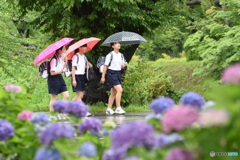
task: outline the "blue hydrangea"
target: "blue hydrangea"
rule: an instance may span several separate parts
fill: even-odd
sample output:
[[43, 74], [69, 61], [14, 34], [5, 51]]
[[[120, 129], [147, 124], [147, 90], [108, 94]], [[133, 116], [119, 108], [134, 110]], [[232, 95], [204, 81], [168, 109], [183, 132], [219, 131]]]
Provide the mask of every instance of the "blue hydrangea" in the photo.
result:
[[149, 114], [145, 117], [146, 121], [150, 120], [151, 119], [162, 120], [162, 115], [160, 114], [151, 113]]
[[83, 102], [81, 101], [76, 101], [78, 100], [69, 102], [69, 106], [65, 109], [66, 110], [62, 112], [66, 113], [73, 114], [80, 118], [86, 117], [89, 110], [88, 106]]
[[103, 160], [121, 160], [125, 157], [126, 153], [126, 150], [120, 148], [118, 149], [113, 149], [105, 150], [103, 158]]
[[155, 140], [155, 146], [153, 147], [158, 148], [162, 148], [177, 141], [182, 141], [183, 139], [184, 138], [177, 133], [173, 133], [168, 135], [166, 134], [162, 134], [156, 135]]
[[72, 138], [73, 137], [75, 132], [74, 133], [74, 129], [70, 124], [62, 123], [54, 123], [47, 126], [45, 130], [41, 132], [40, 136], [40, 140], [43, 144], [47, 145], [51, 144], [52, 141], [60, 137], [68, 138]]
[[49, 116], [47, 114], [43, 113], [34, 113], [31, 118], [31, 122], [34, 124], [48, 124], [49, 122]]
[[154, 146], [155, 137], [154, 130], [153, 126], [147, 123], [147, 122], [138, 121], [133, 123], [124, 124], [121, 126], [112, 131], [111, 134], [112, 147], [113, 149], [120, 148], [127, 149], [131, 147], [139, 147], [144, 146], [148, 148], [150, 148]]
[[34, 159], [35, 160], [57, 160], [61, 158], [61, 155], [57, 150], [48, 148], [39, 148], [36, 153]]
[[67, 110], [69, 106], [69, 102], [65, 100], [56, 100], [52, 105], [54, 110], [56, 111], [63, 112], [65, 113]]
[[143, 160], [143, 159], [136, 156], [129, 156], [125, 158], [123, 159], [125, 160]]
[[167, 110], [175, 105], [175, 102], [170, 98], [164, 97], [160, 97], [156, 99], [151, 102], [150, 107], [152, 111], [156, 114], [165, 112]]
[[0, 120], [0, 141], [5, 141], [9, 139], [9, 138], [14, 136], [14, 129], [11, 124], [11, 123], [5, 120]]
[[88, 132], [86, 131], [90, 131], [93, 134], [97, 134], [98, 136], [98, 132], [102, 129], [102, 123], [99, 119], [93, 118], [86, 118], [88, 119], [84, 119], [83, 122], [81, 122], [78, 126], [79, 131], [81, 131], [83, 133]]
[[89, 142], [86, 142], [82, 144], [79, 149], [79, 154], [82, 156], [88, 157], [92, 157], [96, 155], [97, 153], [97, 149], [95, 145], [93, 143]]
[[180, 102], [181, 105], [189, 105], [195, 107], [199, 109], [203, 109], [201, 108], [205, 105], [205, 101], [203, 97], [197, 93], [193, 92], [189, 92], [187, 93], [186, 93], [181, 97]]

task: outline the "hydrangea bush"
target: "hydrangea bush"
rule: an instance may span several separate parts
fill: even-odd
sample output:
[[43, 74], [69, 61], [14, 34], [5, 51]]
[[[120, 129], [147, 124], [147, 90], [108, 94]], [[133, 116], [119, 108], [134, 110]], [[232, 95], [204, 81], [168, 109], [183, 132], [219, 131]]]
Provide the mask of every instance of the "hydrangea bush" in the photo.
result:
[[[160, 97], [154, 100], [149, 104], [152, 111], [145, 120], [127, 123], [117, 127], [113, 122], [106, 122], [103, 124], [99, 119], [85, 117], [88, 111], [88, 107], [83, 102], [77, 101], [57, 101], [52, 105], [56, 111], [69, 114], [71, 121], [63, 122], [57, 122], [49, 121], [49, 116], [43, 113], [33, 113], [29, 111], [24, 111], [22, 96], [28, 95], [18, 88], [14, 89], [10, 86], [0, 90], [1, 94], [0, 99], [1, 115], [7, 110], [6, 107], [12, 112], [0, 118], [0, 159], [17, 159], [28, 160], [26, 159], [45, 160], [84, 160], [88, 159], [95, 160], [156, 160], [160, 159], [167, 160], [184, 160], [193, 159], [200, 160], [211, 159], [210, 154], [211, 151], [220, 152], [236, 152], [240, 153], [240, 141], [239, 137], [240, 125], [240, 102], [240, 81], [239, 72], [233, 67], [224, 71], [222, 79], [224, 83], [219, 87], [209, 93], [209, 97], [212, 97], [210, 105], [206, 103], [203, 97], [197, 93], [193, 92], [186, 93], [181, 97], [179, 102], [175, 103], [171, 98], [165, 97]], [[224, 160], [230, 158], [225, 156], [214, 157], [220, 160]], [[239, 157], [231, 157], [236, 159]]]

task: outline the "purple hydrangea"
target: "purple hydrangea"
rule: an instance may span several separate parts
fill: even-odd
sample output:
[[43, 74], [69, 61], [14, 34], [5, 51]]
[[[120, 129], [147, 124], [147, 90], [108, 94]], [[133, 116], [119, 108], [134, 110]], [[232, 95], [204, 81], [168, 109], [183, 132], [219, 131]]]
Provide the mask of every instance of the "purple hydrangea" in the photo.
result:
[[204, 98], [200, 95], [194, 92], [189, 92], [187, 93], [186, 93], [181, 97], [180, 102], [181, 105], [186, 105], [184, 106], [188, 105], [198, 108], [198, 109], [202, 109], [203, 105], [204, 107], [205, 102]]
[[72, 138], [74, 135], [74, 129], [71, 125], [64, 123], [53, 123], [48, 126], [47, 126], [45, 130], [41, 132], [40, 136], [40, 140], [43, 144], [48, 145], [54, 140], [60, 137], [68, 138]]
[[166, 134], [161, 133], [163, 134], [156, 135], [155, 144], [155, 148], [162, 148], [177, 141], [182, 141], [183, 139], [184, 138], [177, 133], [173, 133], [168, 135]]
[[97, 153], [97, 149], [95, 145], [93, 143], [89, 142], [86, 142], [82, 144], [79, 149], [79, 154], [82, 156], [88, 157], [92, 157], [96, 155]]
[[120, 149], [111, 149], [105, 150], [103, 157], [103, 160], [121, 160], [125, 157], [126, 153], [127, 152], [123, 149], [119, 148]]
[[156, 114], [165, 112], [167, 110], [175, 105], [175, 103], [171, 98], [165, 97], [160, 97], [156, 99], [151, 102], [150, 107], [152, 111]]
[[61, 158], [61, 155], [57, 150], [48, 148], [39, 148], [36, 153], [34, 159], [35, 160], [57, 160]]
[[164, 116], [161, 122], [162, 122], [163, 127], [165, 132], [168, 133], [172, 130], [182, 130], [187, 127], [191, 125], [193, 123], [197, 121], [198, 117], [198, 113], [196, 109], [192, 107], [188, 106], [184, 106], [179, 107], [175, 107], [167, 111]]
[[68, 111], [69, 103], [68, 101], [64, 100], [58, 100], [54, 101], [54, 103], [52, 105], [54, 110], [57, 111], [64, 112], [64, 113]]
[[81, 101], [76, 101], [78, 100], [69, 102], [69, 106], [67, 107], [65, 111], [62, 112], [66, 113], [73, 114], [80, 118], [86, 117], [89, 110], [88, 106], [83, 102]]
[[149, 147], [153, 147], [155, 139], [154, 130], [153, 126], [147, 123], [147, 122], [138, 121], [133, 123], [124, 124], [121, 126], [112, 131], [111, 134], [112, 148], [114, 149], [119, 148], [128, 149], [128, 148], [136, 146], [137, 147], [144, 146]]
[[34, 113], [31, 118], [31, 122], [34, 124], [45, 124], [49, 123], [49, 116], [47, 114], [43, 113]]
[[143, 160], [143, 159], [136, 156], [129, 156], [125, 158], [123, 159], [125, 160]]
[[5, 91], [10, 92], [20, 93], [22, 90], [20, 86], [12, 84], [8, 85], [7, 84], [4, 88]]
[[18, 114], [18, 119], [23, 121], [26, 120], [30, 120], [33, 114], [31, 111], [24, 111]]
[[92, 134], [96, 134], [99, 135], [97, 134], [102, 128], [102, 123], [99, 119], [93, 118], [87, 118], [82, 121], [84, 122], [81, 122], [78, 126], [79, 131], [81, 131], [83, 133], [88, 132], [86, 131], [90, 131]]
[[14, 135], [14, 129], [11, 124], [11, 123], [5, 120], [0, 120], [0, 141], [5, 141], [11, 137], [15, 136]]
[[176, 147], [171, 149], [170, 149], [168, 154], [166, 158], [165, 156], [165, 160], [187, 160], [195, 158], [195, 157], [191, 152], [181, 149], [183, 148]]
[[233, 65], [225, 69], [222, 74], [222, 81], [226, 83], [229, 83], [240, 84], [240, 64], [236, 64], [234, 65]]

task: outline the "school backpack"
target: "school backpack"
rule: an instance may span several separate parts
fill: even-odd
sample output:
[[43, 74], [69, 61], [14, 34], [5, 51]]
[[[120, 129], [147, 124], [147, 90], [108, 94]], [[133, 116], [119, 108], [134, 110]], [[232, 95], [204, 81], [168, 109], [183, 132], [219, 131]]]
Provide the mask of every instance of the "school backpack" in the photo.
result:
[[[49, 77], [50, 73], [50, 64], [52, 59], [56, 57], [54, 56], [50, 61], [46, 61], [42, 62], [40, 66], [39, 67], [39, 76], [45, 79], [47, 79]], [[56, 61], [56, 65], [54, 66], [57, 66], [58, 62], [59, 61]]]
[[[97, 62], [97, 67], [99, 68], [99, 72], [102, 73], [106, 58], [106, 56], [103, 56], [99, 58]], [[112, 52], [108, 53], [111, 54], [111, 58], [109, 63], [108, 66], [110, 66], [113, 58], [113, 53]], [[124, 57], [122, 53], [120, 53], [122, 58], [123, 60], [124, 58]]]

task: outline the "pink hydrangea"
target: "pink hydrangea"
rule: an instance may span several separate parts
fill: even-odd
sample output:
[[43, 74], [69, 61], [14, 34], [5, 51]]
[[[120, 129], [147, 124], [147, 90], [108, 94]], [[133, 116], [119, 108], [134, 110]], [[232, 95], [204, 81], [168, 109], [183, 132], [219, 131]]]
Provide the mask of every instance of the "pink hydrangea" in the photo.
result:
[[195, 159], [195, 155], [194, 155], [190, 152], [186, 150], [181, 149], [183, 148], [177, 147], [172, 148], [170, 149], [168, 154], [165, 158], [165, 160], [186, 160]]
[[168, 110], [165, 114], [162, 120], [162, 123], [164, 130], [165, 133], [169, 133], [172, 130], [182, 130], [187, 127], [191, 125], [193, 122], [197, 121], [198, 117], [198, 113], [196, 109], [192, 107], [188, 106], [178, 106], [180, 107], [175, 107]]
[[17, 85], [11, 84], [10, 85], [6, 85], [4, 88], [5, 91], [9, 92], [13, 92], [18, 93], [22, 91], [21, 87]]
[[200, 126], [203, 127], [209, 127], [213, 126], [226, 124], [228, 120], [228, 116], [227, 112], [223, 111], [224, 110], [210, 109], [212, 110], [208, 110], [200, 113], [199, 116], [198, 121], [197, 121]]
[[24, 120], [22, 121], [26, 120], [30, 120], [33, 114], [31, 111], [24, 111], [18, 114], [18, 119], [20, 120]]
[[240, 84], [240, 64], [236, 64], [234, 65], [233, 65], [225, 69], [222, 74], [222, 81], [226, 83], [231, 83]]

